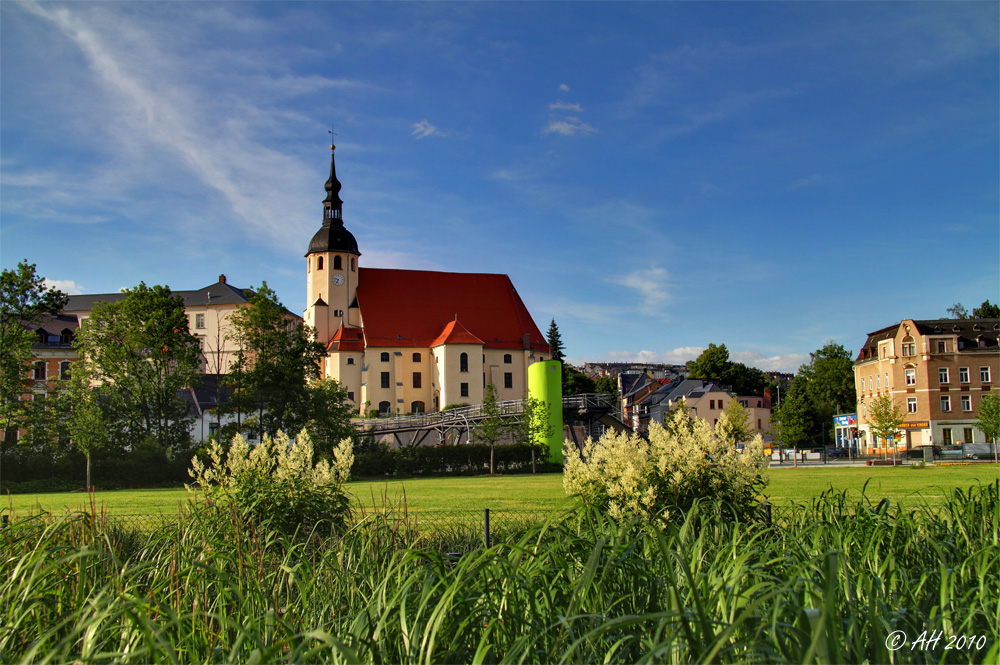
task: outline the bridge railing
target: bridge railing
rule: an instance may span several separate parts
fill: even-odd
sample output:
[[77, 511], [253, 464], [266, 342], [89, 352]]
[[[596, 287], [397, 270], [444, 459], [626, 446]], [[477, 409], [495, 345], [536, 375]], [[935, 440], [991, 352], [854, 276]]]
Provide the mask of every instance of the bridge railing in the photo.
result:
[[[484, 416], [481, 404], [454, 408], [434, 413], [390, 417], [353, 422], [355, 426], [362, 429], [379, 431], [457, 426], [469, 427], [471, 423], [481, 420]], [[612, 397], [604, 393], [591, 393], [567, 396], [563, 398], [563, 407], [584, 411], [610, 409], [614, 410], [616, 405]], [[524, 409], [523, 400], [507, 400], [498, 402], [501, 416], [516, 416], [522, 414]]]

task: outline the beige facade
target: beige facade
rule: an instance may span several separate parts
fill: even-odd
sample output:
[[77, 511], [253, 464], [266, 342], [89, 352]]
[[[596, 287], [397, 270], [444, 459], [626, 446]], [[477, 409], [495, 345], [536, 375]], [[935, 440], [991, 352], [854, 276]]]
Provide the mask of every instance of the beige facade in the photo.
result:
[[873, 440], [868, 410], [873, 399], [880, 395], [889, 395], [904, 414], [903, 430], [905, 438], [896, 445], [901, 449], [924, 445], [945, 445], [961, 443], [985, 443], [985, 435], [975, 427], [978, 405], [984, 394], [997, 390], [1000, 367], [1000, 319], [927, 320], [908, 320], [870, 334], [854, 365], [858, 407], [858, 421], [863, 445], [870, 450], [884, 450], [886, 442]]

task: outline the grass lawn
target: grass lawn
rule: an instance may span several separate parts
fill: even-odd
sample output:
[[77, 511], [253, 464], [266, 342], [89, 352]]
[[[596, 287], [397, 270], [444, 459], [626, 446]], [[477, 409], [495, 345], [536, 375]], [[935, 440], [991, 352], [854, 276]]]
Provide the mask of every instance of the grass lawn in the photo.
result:
[[[563, 492], [561, 474], [541, 474], [537, 475], [487, 476], [412, 479], [403, 481], [355, 481], [346, 485], [357, 504], [378, 508], [405, 500], [409, 510], [432, 511], [479, 511], [487, 507], [493, 510], [550, 510], [566, 505], [569, 500]], [[883, 498], [915, 504], [917, 494], [932, 502], [940, 501], [947, 489], [992, 482], [1000, 478], [1000, 467], [989, 464], [963, 465], [931, 466], [924, 468], [894, 467], [812, 467], [772, 469], [767, 493], [773, 503], [808, 502], [822, 491], [832, 488], [859, 493], [868, 480], [867, 496], [876, 503]], [[119, 515], [136, 515], [178, 512], [178, 504], [190, 496], [183, 488], [173, 489], [126, 490], [96, 492], [95, 504]], [[27, 494], [6, 496], [0, 507], [5, 513], [10, 505], [21, 514], [41, 509], [56, 512], [90, 507], [86, 493]]]

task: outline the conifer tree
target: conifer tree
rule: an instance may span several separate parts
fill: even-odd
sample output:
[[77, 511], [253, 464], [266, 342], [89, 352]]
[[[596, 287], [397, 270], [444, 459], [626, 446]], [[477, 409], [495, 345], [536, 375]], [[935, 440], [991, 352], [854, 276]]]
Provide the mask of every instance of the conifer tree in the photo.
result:
[[556, 322], [552, 318], [547, 334], [547, 341], [550, 347], [552, 354], [552, 359], [560, 362], [564, 362], [564, 348], [560, 333]]

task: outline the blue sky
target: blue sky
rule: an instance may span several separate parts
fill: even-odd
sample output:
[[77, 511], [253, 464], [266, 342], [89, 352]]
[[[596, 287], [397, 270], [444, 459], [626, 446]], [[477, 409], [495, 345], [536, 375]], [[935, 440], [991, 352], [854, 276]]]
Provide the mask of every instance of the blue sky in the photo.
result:
[[6, 269], [25, 257], [68, 292], [110, 292], [142, 282], [197, 289], [225, 274], [238, 287], [269, 283], [293, 312], [305, 308], [305, 248], [321, 222], [330, 128], [335, 127], [345, 222], [358, 239], [362, 266], [508, 273], [543, 332], [554, 317], [572, 360], [687, 361], [711, 342], [727, 344], [734, 358], [767, 369], [793, 371], [829, 339], [856, 351], [868, 332], [907, 318], [940, 318], [955, 301], [971, 307], [1000, 297], [1000, 22], [997, 2], [623, 3], [2, 3], [0, 9], [0, 260]]

